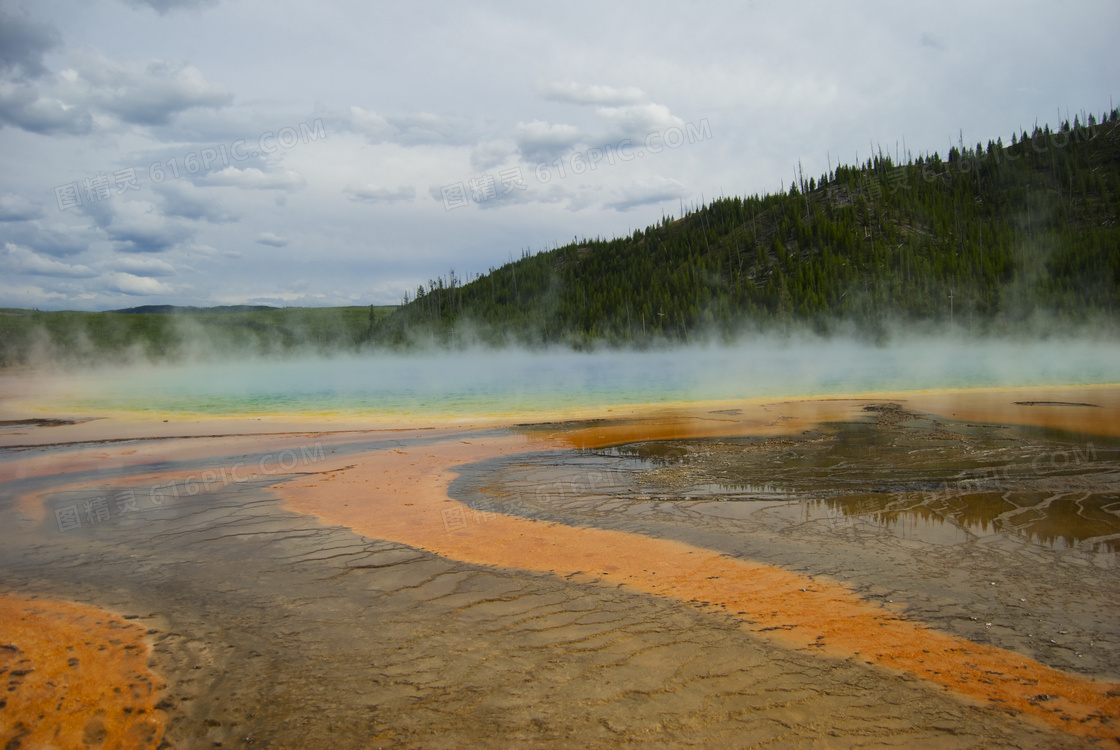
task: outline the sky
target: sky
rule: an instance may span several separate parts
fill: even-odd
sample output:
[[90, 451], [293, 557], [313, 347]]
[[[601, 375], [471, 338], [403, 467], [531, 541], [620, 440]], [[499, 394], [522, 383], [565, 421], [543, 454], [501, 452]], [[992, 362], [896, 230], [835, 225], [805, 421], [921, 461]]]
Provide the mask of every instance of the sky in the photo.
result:
[[0, 0], [0, 307], [103, 310], [151, 304], [308, 306], [394, 304], [436, 275], [468, 278], [521, 256], [586, 238], [622, 236], [720, 196], [762, 194], [787, 189], [800, 167], [807, 179], [878, 152], [915, 156], [980, 142], [1120, 105], [1120, 57], [1115, 52], [1120, 3], [967, 2], [670, 2], [556, 4], [242, 0]]

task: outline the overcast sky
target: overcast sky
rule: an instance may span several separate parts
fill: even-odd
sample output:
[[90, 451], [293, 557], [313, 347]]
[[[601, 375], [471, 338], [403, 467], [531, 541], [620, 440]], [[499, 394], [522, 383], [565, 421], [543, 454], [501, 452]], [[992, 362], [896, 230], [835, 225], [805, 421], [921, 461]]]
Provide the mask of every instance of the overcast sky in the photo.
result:
[[563, 3], [550, 10], [518, 3], [293, 2], [248, 0], [0, 0], [0, 306], [96, 310], [156, 304], [392, 305], [416, 285], [453, 268], [461, 278], [578, 237], [617, 237], [713, 197], [778, 191], [802, 164], [807, 177], [868, 156], [873, 144], [887, 152], [944, 153], [961, 135], [970, 145], [1086, 111], [1099, 114], [1120, 101], [1120, 4], [1113, 0], [1072, 4], [915, 2]]

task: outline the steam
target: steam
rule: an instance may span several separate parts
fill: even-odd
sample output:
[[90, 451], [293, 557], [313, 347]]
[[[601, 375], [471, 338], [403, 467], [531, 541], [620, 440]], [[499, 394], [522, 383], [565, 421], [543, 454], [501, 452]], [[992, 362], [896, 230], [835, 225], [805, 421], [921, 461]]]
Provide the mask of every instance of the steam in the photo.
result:
[[[356, 331], [353, 320], [347, 321], [338, 310], [328, 308], [315, 311], [315, 325], [279, 309], [272, 318], [254, 319], [247, 316], [226, 316], [221, 313], [144, 315], [120, 314], [52, 313], [42, 317], [28, 311], [5, 311], [4, 315], [17, 320], [0, 329], [0, 367], [21, 367], [40, 372], [62, 373], [157, 364], [183, 364], [264, 358], [311, 357], [358, 351], [368, 329], [364, 325]], [[35, 317], [33, 325], [19, 325], [21, 317]]]
[[892, 334], [886, 344], [845, 336], [823, 337], [809, 333], [748, 335], [729, 343], [713, 341], [640, 350], [604, 349], [584, 353], [565, 349], [486, 348], [348, 351], [327, 356], [312, 349], [287, 349], [284, 356], [264, 351], [238, 357], [194, 356], [174, 362], [138, 360], [75, 372], [56, 371], [50, 386], [35, 397], [42, 408], [73, 413], [100, 413], [120, 410], [165, 413], [253, 414], [334, 414], [382, 416], [438, 415], [464, 416], [541, 414], [647, 403], [841, 395], [881, 391], [1115, 383], [1120, 372], [1120, 348], [1110, 336], [1050, 337], [971, 337], [954, 330], [946, 333]]
[[[967, 318], [918, 326], [886, 323], [874, 331], [832, 323], [826, 334], [793, 324], [730, 335], [722, 331], [690, 336], [690, 342], [647, 341], [640, 347], [609, 348], [591, 341], [582, 352], [569, 347], [523, 346], [465, 322], [440, 334], [417, 335], [400, 347], [376, 346], [363, 340], [368, 327], [324, 309], [313, 326], [278, 325], [248, 318], [238, 325], [218, 324], [214, 316], [113, 316], [72, 318], [71, 325], [33, 331], [22, 340], [23, 365], [0, 370], [0, 397], [33, 388], [34, 397], [20, 408], [72, 415], [132, 411], [152, 413], [409, 415], [524, 415], [591, 410], [630, 404], [836, 395], [881, 391], [1116, 383], [1120, 377], [1120, 340], [1114, 320], [1072, 321], [1040, 315], [999, 329], [974, 330]], [[102, 328], [87, 331], [91, 319]]]

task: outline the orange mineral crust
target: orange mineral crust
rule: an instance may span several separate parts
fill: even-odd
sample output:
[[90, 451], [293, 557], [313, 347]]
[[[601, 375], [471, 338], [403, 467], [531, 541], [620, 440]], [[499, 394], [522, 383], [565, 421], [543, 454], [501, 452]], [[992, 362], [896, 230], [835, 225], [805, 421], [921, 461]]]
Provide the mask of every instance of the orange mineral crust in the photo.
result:
[[967, 390], [959, 391], [900, 394], [909, 407], [954, 420], [1033, 426], [1067, 431], [1071, 433], [1115, 437], [1120, 436], [1120, 386], [1103, 385], [1099, 386]]
[[96, 747], [123, 749], [159, 747], [164, 733], [164, 713], [155, 708], [163, 683], [147, 669], [149, 649], [143, 628], [96, 608], [71, 603], [0, 595], [0, 670], [8, 689], [0, 695], [0, 744], [6, 748], [63, 748]]
[[611, 418], [537, 425], [530, 436], [558, 441], [575, 448], [590, 449], [641, 441], [743, 436], [775, 436], [798, 433], [825, 423], [867, 419], [864, 406], [892, 402], [948, 420], [1057, 429], [1079, 434], [1120, 437], [1120, 385], [1099, 386], [971, 389], [947, 391], [917, 391], [779, 400], [764, 399], [651, 406], [612, 410]]
[[1120, 685], [1104, 684], [1055, 670], [1018, 654], [934, 631], [860, 598], [844, 586], [771, 566], [737, 559], [683, 543], [609, 530], [575, 527], [477, 511], [449, 498], [448, 487], [458, 465], [504, 454], [559, 447], [568, 442], [505, 436], [448, 440], [420, 447], [347, 456], [346, 463], [354, 466], [330, 473], [297, 478], [276, 487], [291, 509], [346, 526], [368, 537], [395, 541], [454, 559], [477, 564], [539, 571], [617, 585], [703, 607], [712, 607], [741, 619], [743, 628], [793, 648], [807, 648], [836, 657], [859, 659], [916, 675], [968, 697], [1026, 714], [1075, 734], [1096, 738], [1120, 738]]
[[826, 422], [835, 422], [865, 418], [861, 408], [874, 401], [867, 399], [846, 398], [842, 399], [815, 399], [780, 402], [762, 400], [681, 405], [633, 410], [627, 418], [596, 421], [590, 424], [564, 423], [540, 426], [528, 433], [531, 439], [557, 441], [571, 448], [591, 449], [634, 442], [661, 440], [681, 440], [714, 437], [747, 436], [778, 436], [796, 434]]

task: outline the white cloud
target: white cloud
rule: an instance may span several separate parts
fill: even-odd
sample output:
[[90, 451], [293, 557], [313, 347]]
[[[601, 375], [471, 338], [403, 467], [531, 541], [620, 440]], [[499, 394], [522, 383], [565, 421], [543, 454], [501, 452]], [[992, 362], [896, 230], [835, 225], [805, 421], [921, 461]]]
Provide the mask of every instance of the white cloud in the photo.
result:
[[470, 159], [471, 167], [477, 170], [487, 170], [505, 163], [512, 156], [518, 153], [518, 149], [510, 142], [502, 140], [493, 140], [478, 144], [472, 149]]
[[144, 125], [164, 125], [176, 114], [192, 108], [219, 108], [232, 103], [232, 95], [222, 86], [209, 83], [198, 69], [190, 65], [159, 60], [151, 60], [141, 63], [117, 63], [98, 53], [88, 53], [76, 57], [74, 68], [61, 72], [60, 78], [72, 82], [80, 89], [91, 104], [104, 111], [112, 113], [125, 122]]
[[29, 132], [44, 134], [63, 133], [73, 135], [89, 134], [93, 128], [93, 117], [87, 109], [63, 101], [59, 98], [41, 93], [37, 84], [19, 83], [0, 80], [0, 125], [11, 125]]
[[107, 291], [116, 292], [131, 296], [145, 296], [166, 295], [174, 291], [170, 285], [152, 278], [138, 276], [123, 272], [113, 272], [102, 277], [102, 288]]
[[674, 179], [657, 176], [653, 178], [640, 181], [617, 190], [615, 199], [604, 203], [605, 207], [611, 209], [622, 212], [628, 211], [641, 206], [661, 203], [672, 200], [676, 201], [691, 194], [691, 191], [678, 181]]
[[30, 284], [10, 284], [0, 281], [0, 297], [3, 301], [4, 306], [25, 308], [29, 309], [50, 308], [72, 304], [73, 297], [69, 289], [62, 291], [58, 289], [45, 289], [38, 285]]
[[372, 143], [379, 143], [390, 139], [397, 131], [385, 118], [373, 111], [367, 111], [353, 105], [350, 109], [350, 125], [354, 131], [363, 135]]
[[127, 273], [131, 275], [142, 277], [159, 277], [177, 275], [177, 270], [173, 265], [162, 259], [148, 256], [124, 256], [114, 259], [111, 263], [113, 270]]
[[101, 118], [107, 124], [114, 120], [130, 124], [148, 126], [167, 125], [176, 115], [194, 108], [221, 108], [232, 103], [232, 95], [222, 86], [209, 83], [198, 69], [188, 64], [155, 59], [143, 62], [119, 63], [96, 51], [86, 51], [71, 55], [71, 66], [52, 76], [44, 69], [33, 79], [25, 80], [17, 78], [0, 81], [0, 124], [8, 124], [33, 133], [82, 135], [92, 132]]
[[171, 11], [183, 9], [198, 10], [217, 5], [219, 0], [124, 0], [129, 4], [138, 7], [145, 7], [153, 9], [162, 16]]
[[232, 166], [228, 166], [221, 170], [209, 174], [200, 181], [210, 185], [238, 187], [242, 189], [261, 190], [273, 189], [291, 191], [304, 187], [306, 180], [295, 170], [287, 169], [270, 172], [266, 172], [254, 167], [249, 167], [242, 169]]
[[663, 105], [651, 103], [621, 107], [603, 107], [596, 111], [609, 128], [608, 141], [616, 141], [628, 138], [635, 142], [642, 142], [649, 134], [662, 132], [673, 127], [683, 127], [685, 124], [683, 120], [671, 114], [670, 110]]
[[161, 252], [194, 236], [196, 230], [181, 220], [164, 215], [156, 205], [142, 200], [105, 200], [84, 206], [86, 212], [95, 220], [109, 238], [116, 243], [117, 249], [126, 252], [151, 253]]
[[579, 129], [574, 126], [565, 124], [551, 124], [537, 119], [527, 123], [518, 123], [514, 132], [514, 137], [523, 159], [529, 163], [547, 161], [568, 151], [581, 140], [582, 135]]
[[19, 78], [40, 76], [48, 72], [43, 63], [43, 55], [58, 45], [61, 40], [58, 30], [53, 25], [31, 18], [25, 9], [15, 6], [5, 5], [0, 7], [0, 71]]
[[287, 246], [289, 244], [289, 240], [271, 232], [265, 232], [260, 235], [256, 241], [258, 243], [278, 248]]
[[6, 274], [18, 274], [57, 277], [86, 278], [96, 276], [96, 272], [84, 265], [72, 265], [38, 255], [30, 249], [10, 243], [6, 243], [0, 252], [0, 267], [4, 268]]
[[631, 86], [620, 88], [602, 85], [579, 84], [574, 82], [554, 82], [540, 87], [541, 94], [548, 100], [584, 105], [613, 106], [635, 104], [646, 101], [646, 94], [639, 88]]
[[42, 211], [40, 207], [32, 203], [26, 197], [12, 193], [2, 193], [0, 197], [0, 222], [26, 221], [37, 218], [41, 215]]
[[229, 250], [222, 251], [212, 246], [198, 243], [186, 243], [179, 248], [178, 252], [188, 257], [193, 257], [208, 260], [212, 260], [220, 257], [233, 258], [238, 258], [242, 256], [241, 252]]
[[347, 186], [343, 191], [352, 201], [363, 202], [393, 203], [398, 201], [411, 202], [415, 199], [416, 191], [412, 186], [402, 186], [394, 190], [369, 184], [363, 185]]
[[390, 118], [390, 122], [397, 130], [396, 141], [409, 145], [454, 143], [463, 141], [466, 135], [463, 131], [463, 127], [452, 118], [423, 112]]
[[351, 105], [348, 121], [350, 129], [364, 136], [372, 144], [391, 142], [409, 146], [417, 146], [437, 144], [456, 144], [468, 142], [469, 134], [465, 126], [454, 118], [426, 112], [417, 112], [384, 116], [374, 111]]
[[240, 216], [231, 209], [226, 201], [222, 201], [220, 197], [184, 181], [163, 183], [157, 190], [162, 200], [163, 213], [169, 216], [175, 216], [195, 220], [202, 220], [212, 223], [224, 223], [234, 221]]
[[[10, 222], [3, 227], [6, 238], [16, 243], [32, 248], [39, 253], [57, 257], [66, 257], [82, 253], [89, 249], [90, 245], [105, 238], [104, 232], [98, 227], [88, 224], [72, 224], [59, 221], [45, 221], [40, 218], [24, 222]], [[86, 218], [79, 214], [75, 214], [70, 218], [81, 220]]]

